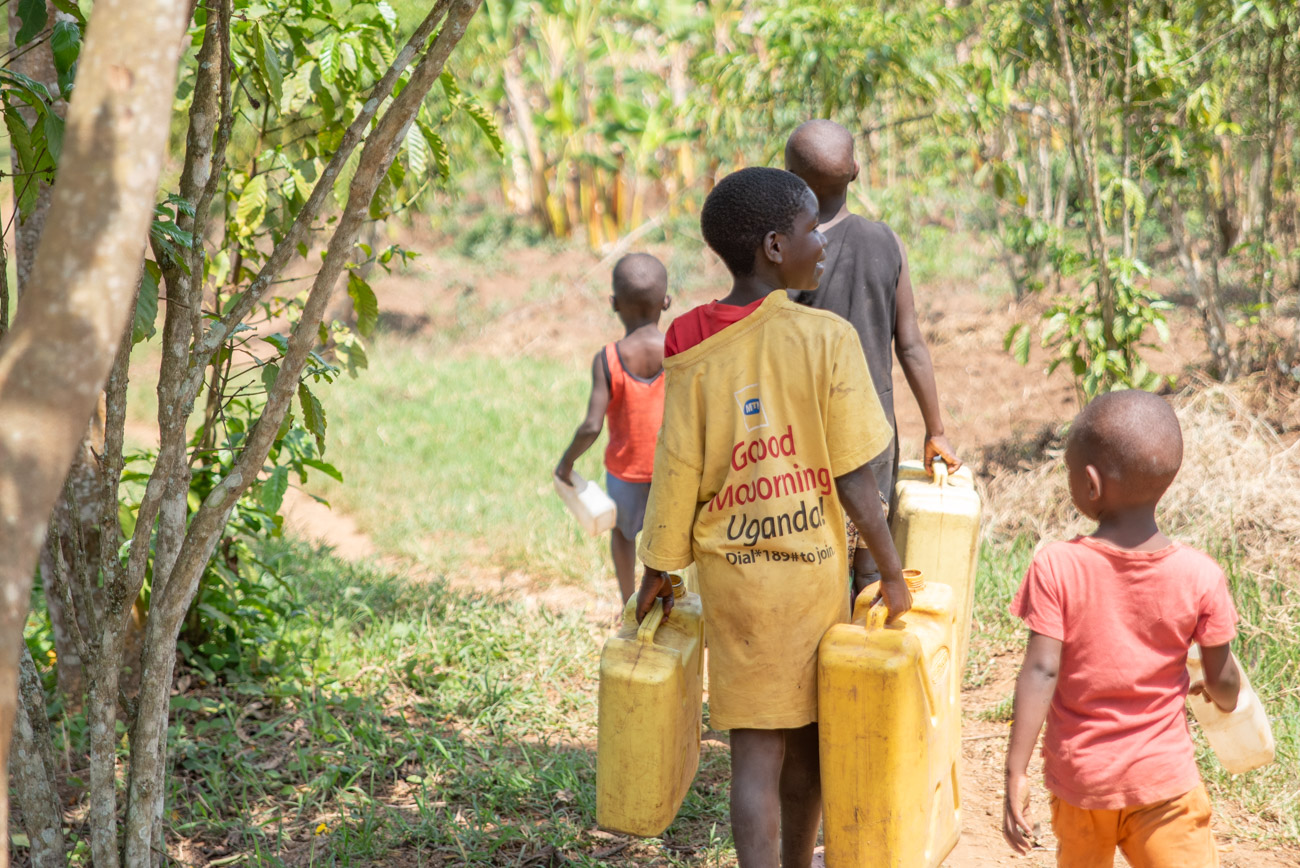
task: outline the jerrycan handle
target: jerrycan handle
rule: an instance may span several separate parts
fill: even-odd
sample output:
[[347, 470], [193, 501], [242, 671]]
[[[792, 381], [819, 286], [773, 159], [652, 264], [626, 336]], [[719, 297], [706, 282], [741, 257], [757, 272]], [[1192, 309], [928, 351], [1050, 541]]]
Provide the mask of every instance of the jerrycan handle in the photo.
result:
[[942, 487], [948, 483], [949, 473], [948, 465], [941, 456], [936, 456], [933, 460], [931, 467], [933, 472], [933, 481], [935, 485]]
[[637, 640], [642, 644], [653, 644], [653, 640], [657, 630], [664, 618], [663, 601], [656, 597], [653, 605], [639, 625], [637, 632]]
[[888, 608], [883, 597], [881, 597], [874, 602], [868, 609], [866, 615], [865, 627], [867, 631], [882, 629], [885, 627], [888, 617]]

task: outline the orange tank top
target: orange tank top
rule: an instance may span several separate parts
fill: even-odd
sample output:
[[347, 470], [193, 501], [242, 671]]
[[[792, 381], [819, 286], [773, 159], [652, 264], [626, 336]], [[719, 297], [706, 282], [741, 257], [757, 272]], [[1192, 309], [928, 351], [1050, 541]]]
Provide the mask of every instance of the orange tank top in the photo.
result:
[[652, 473], [656, 440], [662, 422], [664, 402], [664, 373], [661, 369], [652, 379], [642, 379], [624, 368], [616, 343], [610, 343], [604, 348], [606, 367], [609, 377], [610, 398], [606, 412], [610, 437], [605, 454], [605, 466], [612, 475], [626, 482], [650, 482]]

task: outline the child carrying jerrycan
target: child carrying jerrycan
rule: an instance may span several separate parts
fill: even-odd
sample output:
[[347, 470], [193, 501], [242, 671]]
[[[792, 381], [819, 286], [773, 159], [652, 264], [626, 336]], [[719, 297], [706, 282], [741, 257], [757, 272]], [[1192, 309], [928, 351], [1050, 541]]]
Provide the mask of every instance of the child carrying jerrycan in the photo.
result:
[[720, 300], [698, 307], [674, 321], [665, 339], [666, 403], [639, 554], [647, 567], [636, 602], [638, 619], [662, 605], [671, 624], [675, 599], [667, 572], [696, 564], [709, 646], [710, 724], [730, 731], [732, 763], [731, 820], [740, 865], [810, 866], [821, 816], [817, 688], [817, 645], [829, 627], [850, 617], [844, 510], [853, 519], [881, 569], [883, 594], [893, 617], [908, 611], [911, 601], [868, 462], [888, 445], [893, 433], [880, 407], [857, 335], [840, 317], [791, 303], [785, 290], [815, 290], [822, 271], [826, 240], [818, 230], [818, 201], [798, 176], [776, 169], [748, 167], [721, 180], [706, 199], [701, 216], [702, 235], [732, 273], [732, 290]]
[[1211, 827], [1211, 803], [1198, 771], [1184, 709], [1189, 690], [1189, 645], [1198, 645], [1202, 680], [1193, 688], [1226, 713], [1237, 709], [1243, 679], [1230, 650], [1238, 619], [1222, 569], [1205, 554], [1166, 537], [1157, 526], [1155, 509], [1180, 467], [1184, 447], [1178, 419], [1164, 398], [1141, 391], [1121, 391], [1098, 396], [1073, 421], [1065, 454], [1071, 496], [1077, 509], [1098, 524], [1092, 535], [1047, 546], [1036, 555], [1010, 608], [1031, 630], [1015, 694], [1014, 718], [1007, 755], [1003, 832], [1012, 847], [1023, 854], [1031, 845], [1026, 768], [1041, 727], [1047, 721], [1042, 754], [1060, 866], [1109, 866], [1117, 847], [1136, 868], [1214, 868], [1219, 862]]

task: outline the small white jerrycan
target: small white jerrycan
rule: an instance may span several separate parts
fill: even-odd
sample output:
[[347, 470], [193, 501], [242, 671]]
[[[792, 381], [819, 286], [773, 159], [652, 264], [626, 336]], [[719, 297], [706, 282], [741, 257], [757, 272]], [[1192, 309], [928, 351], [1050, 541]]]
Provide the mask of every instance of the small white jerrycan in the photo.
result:
[[[1241, 774], [1261, 767], [1273, 761], [1275, 754], [1275, 743], [1265, 709], [1250, 684], [1245, 670], [1238, 661], [1237, 666], [1240, 673], [1240, 689], [1236, 708], [1231, 712], [1223, 712], [1205, 695], [1188, 695], [1188, 703], [1197, 721], [1205, 733], [1211, 748], [1225, 770], [1233, 774]], [[1203, 669], [1199, 645], [1192, 644], [1188, 654], [1187, 667], [1192, 685], [1204, 680]]]
[[589, 535], [598, 536], [614, 527], [616, 520], [616, 504], [599, 486], [573, 471], [571, 475], [573, 486], [567, 485], [557, 476], [553, 476], [554, 486], [561, 499]]

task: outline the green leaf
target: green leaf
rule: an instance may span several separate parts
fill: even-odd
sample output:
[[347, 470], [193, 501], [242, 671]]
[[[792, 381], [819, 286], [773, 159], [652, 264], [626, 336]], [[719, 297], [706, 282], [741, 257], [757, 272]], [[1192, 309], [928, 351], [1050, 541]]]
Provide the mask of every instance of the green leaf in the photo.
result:
[[1269, 0], [1254, 0], [1254, 5], [1265, 27], [1271, 30], [1275, 29], [1277, 25], [1277, 19]]
[[295, 419], [293, 412], [289, 410], [286, 414], [274, 439], [277, 443], [285, 438], [293, 426]]
[[53, 101], [53, 96], [45, 85], [23, 74], [7, 69], [0, 68], [0, 80], [7, 81], [16, 87], [10, 91], [36, 109], [43, 110]]
[[391, 29], [396, 29], [398, 22], [398, 17], [396, 12], [390, 4], [385, 0], [381, 0], [376, 5], [377, 10], [387, 26]]
[[236, 222], [242, 234], [250, 234], [260, 226], [265, 216], [267, 200], [266, 175], [260, 174], [249, 180], [240, 194], [236, 209]]
[[45, 29], [48, 21], [48, 17], [45, 0], [18, 0], [17, 15], [22, 25], [14, 39], [15, 47], [21, 46], [29, 42]]
[[282, 334], [277, 333], [263, 337], [262, 340], [274, 347], [283, 355], [288, 354], [288, 338]]
[[269, 394], [279, 373], [279, 366], [273, 363], [266, 363], [262, 368], [260, 374], [260, 379], [263, 386]]
[[266, 85], [273, 102], [278, 109], [283, 97], [283, 74], [280, 66], [278, 54], [272, 41], [262, 31], [260, 24], [254, 30], [254, 44], [257, 66]]
[[152, 260], [145, 260], [134, 316], [132, 330], [132, 345], [137, 344], [150, 338], [156, 333], [156, 322], [158, 310], [159, 285], [161, 277], [161, 270], [157, 263]]
[[413, 123], [409, 128], [403, 144], [410, 173], [421, 181], [427, 170], [430, 153], [430, 147], [421, 130], [419, 125]]
[[50, 110], [39, 118], [33, 131], [33, 142], [39, 142], [43, 137], [49, 156], [50, 169], [54, 167], [60, 159], [64, 140], [65, 121], [54, 112]]
[[335, 348], [335, 353], [344, 364], [349, 376], [355, 379], [358, 375], [358, 370], [364, 370], [368, 368], [368, 356], [360, 339], [355, 335], [350, 335], [338, 342]]
[[303, 424], [316, 440], [318, 452], [323, 456], [325, 449], [325, 440], [327, 423], [324, 409], [319, 400], [311, 392], [305, 383], [300, 383], [298, 393], [303, 415]]
[[66, 14], [70, 15], [84, 28], [87, 22], [76, 0], [51, 0], [54, 7], [58, 10]]
[[37, 156], [34, 150], [31, 131], [18, 109], [6, 102], [3, 109], [5, 125], [10, 137], [10, 145], [17, 158], [19, 170], [24, 174], [13, 179], [19, 213], [24, 219], [31, 213], [36, 202], [39, 190], [39, 179], [33, 174], [37, 168]]
[[275, 468], [262, 485], [259, 500], [264, 509], [272, 515], [278, 514], [282, 505], [284, 496], [288, 487], [288, 468], [283, 466]]
[[337, 481], [344, 482], [344, 476], [338, 469], [331, 464], [320, 460], [309, 458], [304, 458], [301, 462], [305, 465], [319, 470]]
[[72, 89], [73, 78], [81, 46], [82, 33], [79, 25], [72, 21], [60, 20], [54, 26], [50, 39], [50, 44], [55, 63], [59, 89], [64, 99], [68, 98]]
[[445, 179], [450, 178], [450, 166], [449, 153], [445, 143], [439, 135], [423, 122], [417, 122], [426, 141], [429, 145], [437, 173], [440, 178]]
[[316, 59], [318, 64], [322, 81], [327, 84], [333, 84], [336, 79], [338, 68], [338, 58], [336, 52], [338, 37], [336, 33], [330, 33], [323, 40]]
[[450, 102], [469, 115], [484, 134], [498, 157], [504, 158], [504, 144], [500, 132], [492, 115], [479, 104], [477, 100], [461, 91], [451, 71], [444, 71], [439, 78]]
[[1004, 341], [1005, 347], [1016, 361], [1022, 365], [1027, 365], [1030, 357], [1031, 329], [1025, 324], [1016, 324], [1008, 333]]
[[357, 330], [365, 337], [371, 336], [378, 322], [378, 306], [377, 299], [370, 285], [355, 272], [350, 271], [348, 275], [348, 286], [347, 291], [353, 302], [354, 310], [357, 316]]

